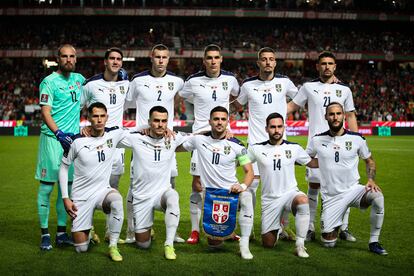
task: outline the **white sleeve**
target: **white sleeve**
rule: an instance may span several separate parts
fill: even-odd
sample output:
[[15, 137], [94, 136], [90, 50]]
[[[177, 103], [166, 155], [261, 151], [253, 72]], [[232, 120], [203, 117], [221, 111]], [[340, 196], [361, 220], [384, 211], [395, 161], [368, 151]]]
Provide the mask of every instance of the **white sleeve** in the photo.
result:
[[240, 91], [240, 87], [238, 82], [236, 78], [234, 78], [236, 77], [232, 78], [233, 83], [232, 86], [232, 91], [231, 89], [230, 94], [236, 97], [238, 96]]
[[252, 147], [248, 147], [248, 156], [252, 163], [256, 162], [257, 161], [256, 159], [255, 150], [254, 152], [254, 147], [250, 146]]
[[63, 155], [61, 164], [59, 170], [59, 183], [61, 191], [62, 197], [63, 198], [69, 198], [68, 187], [68, 177], [69, 167], [72, 162], [75, 158], [74, 156], [75, 156], [74, 152], [76, 152], [76, 147], [75, 143], [72, 143], [71, 147], [68, 153]]
[[191, 80], [187, 80], [189, 81], [185, 81], [183, 87], [181, 91], [179, 91], [179, 95], [183, 98], [185, 99], [189, 99], [193, 98], [193, 93], [192, 89]]
[[358, 152], [359, 156], [363, 159], [369, 159], [367, 158], [371, 157], [371, 153], [369, 149], [366, 141], [365, 138], [361, 137], [362, 142], [361, 140], [360, 146], [358, 150]]
[[298, 105], [302, 107], [304, 107], [307, 102], [307, 95], [305, 85], [303, 85], [299, 90], [295, 97], [293, 98], [293, 102]]
[[88, 104], [90, 100], [90, 93], [89, 86], [87, 83], [85, 86], [84, 84], [82, 91], [80, 101], [80, 106], [81, 110], [84, 106], [88, 106]]
[[177, 147], [181, 145], [191, 138], [194, 135], [190, 134], [189, 134], [181, 132], [177, 132], [176, 134], [175, 141], [177, 145]]
[[245, 105], [248, 101], [248, 91], [245, 84], [244, 83], [241, 87], [241, 90], [239, 96], [238, 95], [237, 100], [241, 105]]
[[196, 144], [195, 146], [196, 142], [195, 139], [197, 139], [195, 134], [194, 136], [192, 136], [183, 143], [182, 144], [183, 148], [190, 152], [194, 150], [195, 148], [196, 150]]
[[315, 157], [317, 153], [315, 149], [315, 143], [314, 138], [313, 136], [308, 144], [306, 151], [307, 154], [311, 157]]
[[129, 130], [123, 130], [122, 136], [118, 143], [116, 147], [119, 148], [131, 148], [132, 146], [133, 134], [131, 134]]
[[349, 88], [349, 92], [347, 97], [344, 102], [344, 106], [345, 112], [350, 112], [355, 110], [354, 101], [353, 102], [352, 90], [351, 92]]
[[288, 80], [287, 96], [291, 98], [291, 99], [295, 98], [296, 94], [297, 96], [298, 90], [297, 88], [291, 80]]
[[298, 145], [297, 148], [297, 157], [295, 161], [300, 164], [303, 165], [305, 165], [309, 163], [312, 159], [308, 154], [302, 147]]

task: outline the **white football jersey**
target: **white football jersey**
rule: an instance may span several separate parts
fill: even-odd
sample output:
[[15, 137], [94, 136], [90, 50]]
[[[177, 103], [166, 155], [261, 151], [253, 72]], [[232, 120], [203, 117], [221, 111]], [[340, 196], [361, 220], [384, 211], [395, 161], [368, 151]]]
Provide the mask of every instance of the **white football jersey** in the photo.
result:
[[105, 128], [104, 136], [98, 137], [80, 137], [74, 140], [67, 155], [63, 155], [62, 162], [69, 165], [73, 162], [74, 164], [74, 178], [72, 186], [71, 199], [74, 200], [86, 200], [91, 196], [97, 193], [103, 188], [110, 187], [109, 182], [113, 160], [117, 144], [128, 135], [128, 131], [116, 127], [111, 128]]
[[217, 106], [222, 106], [229, 110], [229, 106], [230, 94], [236, 97], [239, 93], [239, 85], [236, 78], [232, 73], [222, 70], [220, 74], [217, 78], [209, 78], [204, 71], [192, 75], [185, 81], [183, 89], [179, 93], [180, 96], [194, 104], [194, 123], [192, 128], [193, 133], [210, 130], [211, 128], [208, 122], [210, 115], [210, 111]]
[[285, 140], [279, 145], [273, 145], [268, 141], [253, 145], [248, 148], [249, 157], [252, 162], [257, 162], [260, 174], [262, 185], [262, 193], [261, 191], [262, 202], [266, 203], [280, 197], [287, 192], [297, 189], [297, 182], [295, 176], [295, 163], [302, 165], [306, 165], [311, 161], [311, 157], [306, 152], [299, 144], [289, 142]]
[[248, 142], [250, 145], [266, 141], [268, 139], [268, 135], [265, 129], [267, 116], [273, 112], [277, 112], [283, 116], [286, 121], [287, 105], [286, 97], [294, 98], [298, 91], [297, 87], [293, 83], [288, 77], [277, 74], [274, 77], [271, 81], [263, 81], [258, 76], [246, 79], [241, 86], [241, 92], [237, 99], [238, 102], [243, 105], [248, 103], [249, 112], [248, 129]]
[[172, 167], [175, 163], [172, 161], [175, 157], [175, 149], [179, 146], [191, 136], [179, 132], [174, 139], [167, 141], [163, 138], [159, 139], [137, 133], [133, 133], [131, 134], [119, 144], [119, 147], [128, 148], [132, 148], [133, 154], [133, 178], [131, 190], [135, 199], [144, 199], [155, 196], [166, 189], [171, 186], [170, 182]]
[[170, 72], [168, 72], [162, 77], [154, 77], [149, 70], [136, 74], [132, 79], [130, 85], [130, 92], [132, 101], [135, 101], [137, 111], [136, 116], [136, 124], [137, 128], [148, 125], [149, 113], [150, 109], [155, 106], [162, 106], [168, 110], [168, 128], [172, 130], [173, 129], [174, 109], [174, 98], [177, 92], [182, 89], [184, 82], [181, 78]]
[[327, 105], [332, 102], [339, 102], [344, 108], [345, 112], [350, 112], [355, 110], [352, 93], [349, 87], [341, 83], [323, 83], [319, 78], [310, 82], [305, 82], [293, 100], [294, 103], [302, 107], [307, 103], [309, 127], [308, 140], [309, 143], [310, 138], [317, 134], [327, 131], [329, 128], [328, 124], [325, 118], [325, 114]]
[[85, 106], [89, 107], [92, 103], [99, 102], [103, 103], [106, 106], [108, 115], [108, 120], [106, 124], [107, 127], [122, 126], [123, 124], [124, 105], [126, 100], [128, 100], [129, 96], [128, 94], [129, 82], [128, 80], [109, 81], [104, 80], [103, 73], [96, 75], [85, 81], [83, 88], [83, 92], [81, 98], [81, 106]]
[[247, 154], [247, 150], [238, 139], [234, 138], [228, 140], [224, 139], [215, 139], [211, 136], [211, 132], [204, 135], [194, 135], [182, 145], [184, 148], [189, 151], [197, 150], [198, 158], [198, 163], [201, 182], [206, 187], [228, 189], [234, 184], [239, 182], [236, 176], [236, 164], [238, 160], [241, 166], [251, 162], [249, 161]]
[[345, 133], [341, 136], [331, 136], [329, 131], [317, 135], [310, 139], [307, 149], [307, 153], [311, 156], [317, 155], [318, 159], [321, 176], [321, 189], [322, 199], [324, 199], [337, 195], [346, 191], [353, 186], [359, 184], [360, 176], [358, 170], [359, 157], [366, 159], [370, 157], [371, 153], [368, 148], [365, 138], [358, 133], [345, 130]]

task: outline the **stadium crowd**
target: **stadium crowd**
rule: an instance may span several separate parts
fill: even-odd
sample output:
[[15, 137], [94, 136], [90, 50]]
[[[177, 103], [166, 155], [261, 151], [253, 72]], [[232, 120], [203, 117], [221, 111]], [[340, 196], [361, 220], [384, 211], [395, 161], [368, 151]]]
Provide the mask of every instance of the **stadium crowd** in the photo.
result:
[[[394, 23], [381, 24], [379, 28], [377, 22], [365, 22], [363, 26], [358, 22], [337, 22], [328, 25], [326, 21], [309, 22], [305, 24], [301, 21], [274, 21], [264, 20], [260, 22], [247, 20], [241, 21], [235, 24], [223, 19], [216, 19], [213, 23], [210, 18], [199, 18], [196, 23], [191, 19], [181, 19], [174, 21], [148, 21], [144, 19], [116, 18], [117, 24], [105, 18], [80, 18], [63, 20], [51, 25], [45, 30], [46, 19], [38, 19], [31, 23], [31, 28], [27, 29], [26, 25], [20, 23], [18, 18], [3, 18], [0, 29], [8, 34], [0, 38], [0, 49], [21, 50], [55, 49], [59, 45], [67, 41], [75, 41], [78, 48], [89, 49], [106, 48], [114, 46], [124, 49], [147, 49], [160, 41], [169, 47], [178, 51], [192, 49], [200, 50], [206, 45], [213, 43], [223, 45], [223, 49], [232, 51], [236, 50], [255, 51], [265, 46], [271, 46], [279, 51], [316, 51], [329, 50], [337, 52], [366, 52], [380, 54], [388, 53], [399, 54], [412, 54], [414, 47], [411, 32], [403, 29], [400, 24]], [[379, 29], [374, 37], [371, 32], [372, 28]], [[6, 32], [12, 28], [15, 32]]]

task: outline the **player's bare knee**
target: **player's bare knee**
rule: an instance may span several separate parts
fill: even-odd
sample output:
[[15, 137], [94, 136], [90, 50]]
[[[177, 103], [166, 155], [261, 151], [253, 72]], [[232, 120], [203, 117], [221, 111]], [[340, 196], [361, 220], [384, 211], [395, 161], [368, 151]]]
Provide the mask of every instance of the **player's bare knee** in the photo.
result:
[[151, 237], [149, 240], [141, 242], [141, 241], [136, 240], [136, 244], [138, 248], [143, 249], [149, 249], [151, 245]]
[[337, 239], [337, 235], [338, 231], [336, 230], [333, 231], [328, 233], [322, 233], [321, 237], [321, 241], [323, 246], [329, 248], [335, 247]]
[[264, 234], [262, 234], [262, 243], [263, 247], [268, 248], [272, 248], [276, 246], [278, 239], [278, 234], [277, 236], [278, 230], [273, 230], [275, 231], [271, 231]]
[[320, 189], [320, 183], [314, 183], [310, 182], [309, 185], [310, 188], [315, 189]]
[[151, 228], [143, 228], [135, 231], [135, 236], [136, 244], [139, 248], [144, 249], [148, 249], [151, 245]]
[[224, 242], [223, 240], [214, 240], [209, 238], [207, 240], [208, 242], [208, 246], [211, 248], [219, 248], [223, 246]]

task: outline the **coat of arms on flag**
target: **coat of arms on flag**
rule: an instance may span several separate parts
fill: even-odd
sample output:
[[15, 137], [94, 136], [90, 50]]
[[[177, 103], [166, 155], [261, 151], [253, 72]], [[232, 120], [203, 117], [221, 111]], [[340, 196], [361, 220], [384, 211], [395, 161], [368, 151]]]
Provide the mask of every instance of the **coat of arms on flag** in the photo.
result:
[[346, 140], [345, 145], [346, 150], [350, 151], [352, 148], [352, 141], [347, 141]]
[[203, 222], [203, 229], [205, 233], [210, 239], [223, 240], [230, 238], [235, 229], [236, 225], [237, 214], [239, 194], [231, 193], [229, 195], [229, 189], [223, 189], [209, 188], [207, 187], [205, 192]]
[[170, 91], [174, 90], [174, 82], [168, 82], [168, 86], [169, 90], [172, 90]]
[[222, 84], [223, 90], [227, 90], [228, 88], [228, 83], [226, 82], [222, 82]]
[[341, 97], [342, 95], [342, 91], [340, 90], [336, 90], [336, 95], [337, 97]]

